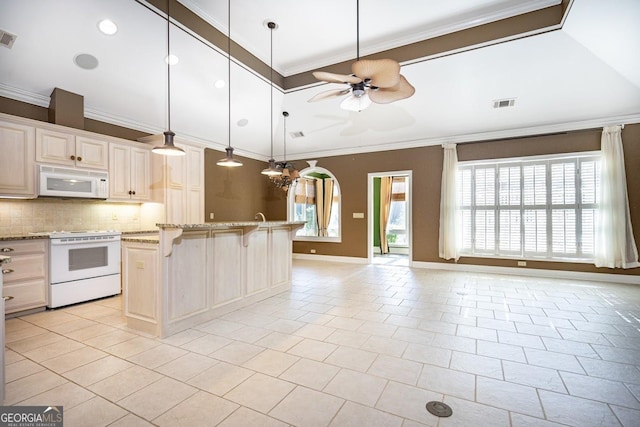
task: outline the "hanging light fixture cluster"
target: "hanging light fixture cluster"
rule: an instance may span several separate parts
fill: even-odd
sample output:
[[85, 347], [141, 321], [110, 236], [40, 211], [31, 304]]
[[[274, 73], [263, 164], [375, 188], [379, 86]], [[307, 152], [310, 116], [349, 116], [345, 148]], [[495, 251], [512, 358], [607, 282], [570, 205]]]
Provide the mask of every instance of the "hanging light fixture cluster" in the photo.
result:
[[231, 1], [229, 0], [228, 5], [228, 41], [227, 45], [228, 63], [228, 145], [225, 149], [227, 155], [216, 163], [218, 166], [231, 167], [238, 167], [242, 166], [242, 162], [233, 157], [233, 148], [231, 145], [231, 57], [230, 53], [231, 47]]
[[279, 162], [276, 162], [276, 168], [282, 171], [280, 175], [271, 176], [270, 178], [276, 187], [281, 189], [286, 192], [287, 192], [289, 188], [300, 176], [298, 171], [293, 163], [286, 160], [286, 120], [289, 115], [289, 112], [283, 111], [284, 143], [283, 161]]
[[273, 32], [277, 27], [276, 23], [268, 21], [267, 26], [270, 30], [270, 129], [271, 147], [270, 154], [271, 156], [268, 162], [268, 167], [262, 170], [261, 173], [270, 177], [281, 175], [282, 171], [277, 168], [275, 160], [273, 157]]
[[[170, 61], [166, 61], [167, 65], [167, 129], [164, 133], [164, 145], [152, 148], [152, 152], [158, 154], [169, 156], [178, 156], [186, 154], [184, 150], [174, 145], [174, 141], [175, 133], [171, 129], [171, 88], [170, 79], [171, 73], [170, 68], [171, 66]], [[166, 4], [167, 8], [167, 58], [171, 57], [170, 52], [170, 0], [167, 0]]]

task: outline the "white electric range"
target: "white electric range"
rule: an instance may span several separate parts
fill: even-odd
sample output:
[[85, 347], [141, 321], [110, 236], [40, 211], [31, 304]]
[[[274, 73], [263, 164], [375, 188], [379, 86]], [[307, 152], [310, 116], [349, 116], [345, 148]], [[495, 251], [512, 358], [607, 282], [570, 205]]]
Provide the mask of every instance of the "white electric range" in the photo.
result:
[[56, 231], [36, 234], [44, 234], [49, 236], [49, 290], [48, 307], [54, 308], [118, 294], [121, 292], [120, 268], [121, 252], [121, 232], [110, 230], [104, 231]]

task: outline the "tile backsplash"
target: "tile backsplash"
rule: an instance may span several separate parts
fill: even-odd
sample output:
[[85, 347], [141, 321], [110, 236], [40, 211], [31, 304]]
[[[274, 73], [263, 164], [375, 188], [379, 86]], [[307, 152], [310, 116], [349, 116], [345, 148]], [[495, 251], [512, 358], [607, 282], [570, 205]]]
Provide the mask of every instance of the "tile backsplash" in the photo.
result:
[[136, 204], [130, 203], [111, 203], [100, 201], [46, 199], [26, 200], [14, 200], [2, 199], [0, 203], [0, 237], [15, 236], [21, 236], [36, 232], [49, 231], [108, 230], [131, 231], [157, 229], [155, 223], [164, 222], [163, 205], [155, 203]]

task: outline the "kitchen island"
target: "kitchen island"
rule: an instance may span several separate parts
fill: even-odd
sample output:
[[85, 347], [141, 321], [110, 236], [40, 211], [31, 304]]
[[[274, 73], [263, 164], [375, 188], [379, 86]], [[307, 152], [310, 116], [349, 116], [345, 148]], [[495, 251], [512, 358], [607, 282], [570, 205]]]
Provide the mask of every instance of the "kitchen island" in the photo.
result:
[[305, 222], [268, 221], [257, 222], [223, 222], [199, 224], [158, 224], [159, 230], [157, 236], [147, 235], [123, 237], [122, 245], [124, 313], [129, 327], [155, 336], [166, 337], [242, 307], [290, 289], [292, 261], [292, 238]]

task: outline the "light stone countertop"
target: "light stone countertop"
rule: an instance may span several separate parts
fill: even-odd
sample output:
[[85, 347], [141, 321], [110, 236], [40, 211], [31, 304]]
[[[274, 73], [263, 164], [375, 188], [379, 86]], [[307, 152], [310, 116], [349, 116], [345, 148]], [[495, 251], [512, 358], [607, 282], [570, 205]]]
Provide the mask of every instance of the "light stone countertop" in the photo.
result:
[[286, 225], [294, 225], [298, 226], [307, 223], [303, 221], [230, 221], [228, 222], [215, 222], [196, 224], [155, 224], [161, 229], [181, 229], [185, 230], [192, 229], [220, 229], [238, 227], [272, 227]]

